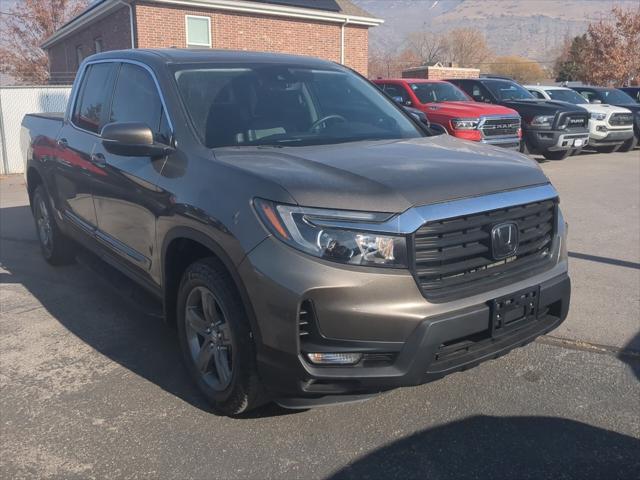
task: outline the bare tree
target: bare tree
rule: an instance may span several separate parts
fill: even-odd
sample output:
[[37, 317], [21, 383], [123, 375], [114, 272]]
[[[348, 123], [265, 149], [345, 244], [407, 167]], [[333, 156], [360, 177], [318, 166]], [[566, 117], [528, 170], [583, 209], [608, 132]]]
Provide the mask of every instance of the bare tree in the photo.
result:
[[421, 31], [408, 34], [406, 41], [407, 48], [412, 51], [419, 60], [422, 65], [427, 65], [442, 61], [447, 47], [446, 40], [442, 35], [426, 31]]
[[448, 32], [446, 39], [446, 50], [449, 61], [456, 64], [461, 67], [476, 67], [480, 65], [491, 57], [491, 53], [487, 45], [485, 36], [481, 31], [471, 28], [457, 28]]
[[3, 11], [0, 15], [0, 19], [2, 23], [3, 41], [0, 47], [0, 71], [24, 83], [45, 83], [49, 78], [47, 54], [40, 48], [41, 43], [70, 19], [86, 8], [89, 0], [21, 0], [8, 11]]

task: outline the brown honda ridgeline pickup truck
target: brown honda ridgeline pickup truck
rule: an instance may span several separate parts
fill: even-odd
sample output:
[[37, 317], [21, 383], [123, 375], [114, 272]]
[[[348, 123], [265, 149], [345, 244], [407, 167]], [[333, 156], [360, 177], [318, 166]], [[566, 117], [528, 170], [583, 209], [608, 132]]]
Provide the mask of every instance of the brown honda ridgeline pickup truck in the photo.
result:
[[427, 382], [504, 354], [557, 327], [567, 316], [570, 294], [565, 227], [557, 192], [536, 163], [518, 153], [442, 135], [432, 137], [428, 128], [359, 75], [341, 65], [306, 57], [226, 51], [168, 50], [112, 51], [89, 57], [81, 65], [66, 113], [26, 115], [22, 131], [28, 192], [43, 254], [52, 265], [72, 261], [79, 243], [151, 293], [161, 303], [166, 321], [175, 325], [187, 370], [218, 413], [236, 415], [271, 400], [293, 409], [364, 399], [388, 389]]

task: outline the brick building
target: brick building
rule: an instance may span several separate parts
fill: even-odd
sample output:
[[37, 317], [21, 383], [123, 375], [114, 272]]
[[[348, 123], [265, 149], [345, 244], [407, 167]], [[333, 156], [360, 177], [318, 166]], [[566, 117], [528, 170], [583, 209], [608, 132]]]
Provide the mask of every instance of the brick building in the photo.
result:
[[453, 66], [444, 66], [439, 63], [431, 65], [426, 65], [407, 69], [402, 72], [402, 78], [423, 78], [437, 80], [452, 78], [478, 78], [480, 75], [480, 70], [475, 68], [465, 68]]
[[48, 38], [42, 46], [49, 54], [51, 83], [71, 83], [80, 63], [87, 56], [100, 51], [134, 48], [206, 48], [248, 50], [310, 55], [342, 63], [366, 75], [368, 60], [368, 28], [382, 24], [383, 20], [374, 18], [349, 0], [242, 0], [99, 0]]

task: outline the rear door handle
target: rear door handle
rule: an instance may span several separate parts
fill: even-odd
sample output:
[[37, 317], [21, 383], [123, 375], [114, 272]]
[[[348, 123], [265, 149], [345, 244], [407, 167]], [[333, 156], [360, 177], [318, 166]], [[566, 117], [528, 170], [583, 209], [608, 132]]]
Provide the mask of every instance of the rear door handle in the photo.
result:
[[57, 140], [57, 145], [62, 149], [66, 149], [68, 146], [68, 142], [66, 138], [61, 138]]
[[101, 168], [105, 168], [107, 164], [106, 161], [105, 156], [101, 153], [95, 153], [91, 155], [91, 163]]

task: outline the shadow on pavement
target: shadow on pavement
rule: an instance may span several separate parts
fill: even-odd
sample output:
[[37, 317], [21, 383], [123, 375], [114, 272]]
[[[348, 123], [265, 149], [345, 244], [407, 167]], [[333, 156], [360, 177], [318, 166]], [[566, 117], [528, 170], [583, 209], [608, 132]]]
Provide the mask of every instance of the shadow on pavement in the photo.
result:
[[376, 450], [330, 476], [329, 480], [362, 479], [490, 479], [574, 479], [578, 480], [635, 479], [640, 471], [640, 440], [571, 420], [547, 417], [505, 417], [476, 416], [417, 433]]
[[626, 363], [639, 381], [640, 381], [640, 330], [631, 341], [623, 348], [622, 353], [619, 354], [618, 357], [622, 362]]
[[574, 258], [590, 261], [602, 263], [629, 268], [636, 269], [640, 269], [640, 263], [616, 259], [612, 258], [593, 255], [570, 251], [568, 253], [569, 257]]
[[[9, 272], [0, 274], [0, 284], [22, 284], [38, 302], [59, 322], [72, 333], [103, 355], [195, 407], [211, 413], [210, 406], [191, 381], [183, 365], [175, 330], [166, 325], [161, 318], [152, 315], [125, 296], [119, 287], [83, 266], [51, 267], [42, 258], [29, 206], [0, 208], [0, 266]], [[269, 417], [297, 413], [274, 405], [267, 405], [252, 412], [247, 418]], [[82, 258], [87, 255], [113, 273], [114, 277], [124, 279], [122, 275], [91, 254], [82, 251]]]

